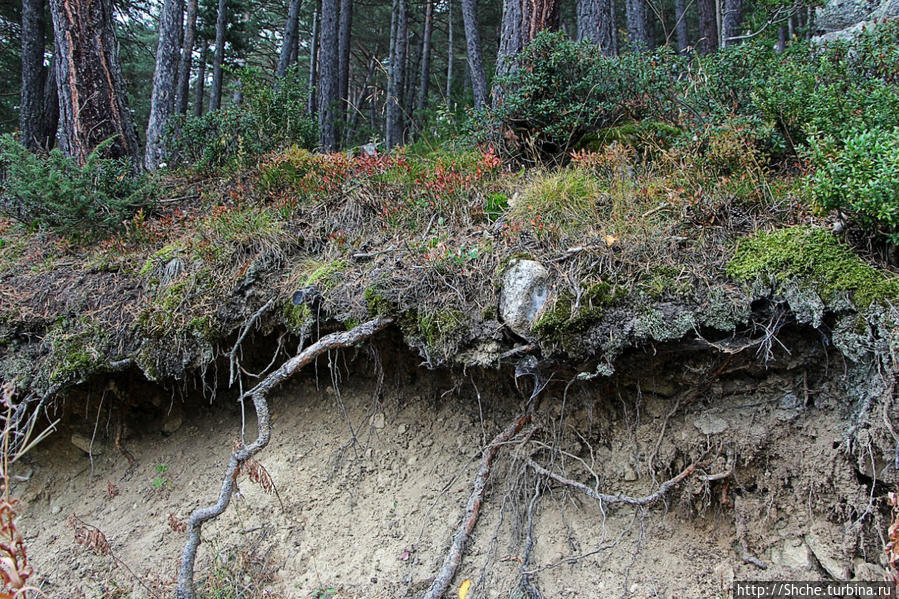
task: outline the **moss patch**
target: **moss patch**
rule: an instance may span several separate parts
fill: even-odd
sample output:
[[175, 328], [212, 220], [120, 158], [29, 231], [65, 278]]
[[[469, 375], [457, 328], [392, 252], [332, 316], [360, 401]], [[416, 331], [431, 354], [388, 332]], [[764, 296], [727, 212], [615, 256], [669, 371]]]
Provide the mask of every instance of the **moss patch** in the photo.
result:
[[532, 326], [532, 332], [542, 341], [562, 347], [566, 352], [577, 354], [578, 337], [601, 319], [607, 308], [624, 295], [623, 291], [605, 282], [593, 283], [582, 295], [579, 304], [575, 306], [575, 297], [569, 292], [561, 293], [554, 305], [545, 311]]
[[899, 278], [865, 263], [845, 245], [841, 243], [825, 230], [807, 226], [799, 226], [766, 233], [760, 233], [741, 241], [732, 259], [726, 267], [727, 274], [739, 282], [748, 283], [760, 279], [782, 291], [784, 283], [798, 281], [813, 288], [826, 301], [831, 301], [841, 294], [848, 294], [859, 309], [865, 309], [873, 303], [888, 299], [899, 298]]

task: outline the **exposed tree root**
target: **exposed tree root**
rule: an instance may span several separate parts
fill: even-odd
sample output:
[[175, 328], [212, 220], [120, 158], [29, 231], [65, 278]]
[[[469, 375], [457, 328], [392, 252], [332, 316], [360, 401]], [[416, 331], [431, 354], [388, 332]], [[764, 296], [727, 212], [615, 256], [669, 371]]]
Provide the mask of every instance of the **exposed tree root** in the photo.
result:
[[537, 473], [564, 485], [578, 490], [595, 500], [609, 504], [622, 503], [638, 506], [647, 505], [659, 500], [671, 489], [695, 471], [695, 464], [691, 464], [683, 471], [673, 478], [661, 484], [658, 490], [651, 494], [643, 497], [630, 497], [622, 494], [612, 495], [599, 492], [585, 485], [549, 471], [529, 458], [528, 464]]
[[256, 440], [249, 445], [240, 447], [231, 454], [217, 502], [211, 506], [196, 509], [190, 516], [187, 541], [183, 550], [178, 578], [177, 599], [195, 599], [194, 566], [197, 550], [201, 541], [200, 534], [204, 523], [219, 516], [229, 505], [240, 467], [268, 444], [271, 434], [268, 405], [265, 396], [270, 390], [327, 351], [351, 346], [365, 340], [392, 323], [392, 318], [377, 317], [348, 331], [337, 332], [323, 337], [289, 360], [250, 390], [241, 396], [240, 401], [251, 397], [257, 414], [258, 432]]
[[516, 417], [510, 425], [493, 439], [483, 452], [482, 458], [475, 479], [471, 495], [468, 500], [464, 517], [454, 536], [451, 546], [437, 575], [428, 590], [422, 595], [420, 599], [438, 599], [443, 596], [456, 573], [460, 563], [466, 543], [477, 522], [487, 481], [489, 477], [492, 463], [501, 446], [516, 436], [533, 417], [529, 414], [523, 414]]

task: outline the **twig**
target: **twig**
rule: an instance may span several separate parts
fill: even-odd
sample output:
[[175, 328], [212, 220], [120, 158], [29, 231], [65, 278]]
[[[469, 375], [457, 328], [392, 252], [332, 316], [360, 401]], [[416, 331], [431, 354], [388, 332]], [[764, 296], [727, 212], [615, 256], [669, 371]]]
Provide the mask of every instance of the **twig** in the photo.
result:
[[669, 490], [695, 471], [695, 464], [691, 464], [683, 471], [673, 478], [661, 484], [657, 491], [647, 496], [634, 498], [620, 493], [613, 495], [598, 492], [583, 484], [566, 478], [547, 470], [529, 458], [528, 465], [538, 473], [564, 485], [577, 489], [595, 500], [609, 504], [622, 503], [638, 506], [648, 505], [662, 498]]
[[455, 534], [450, 548], [439, 571], [429, 589], [422, 595], [420, 599], [439, 599], [443, 596], [454, 576], [460, 564], [465, 545], [478, 519], [484, 492], [494, 458], [502, 445], [515, 437], [532, 418], [531, 414], [523, 414], [515, 418], [509, 426], [493, 439], [483, 454], [481, 461], [466, 508], [465, 515]]
[[[239, 368], [237, 353], [241, 345], [255, 321], [265, 312], [274, 305], [274, 299], [270, 299], [267, 303], [262, 306], [244, 325], [229, 355], [229, 363], [230, 367], [229, 380], [229, 386], [234, 384]], [[238, 366], [237, 370], [234, 366]]]
[[188, 536], [182, 555], [178, 579], [177, 599], [195, 599], [194, 568], [197, 550], [201, 541], [200, 534], [204, 523], [219, 516], [229, 505], [240, 466], [267, 446], [271, 432], [268, 406], [265, 396], [273, 388], [313, 361], [321, 354], [334, 349], [349, 347], [367, 339], [393, 322], [391, 318], [379, 317], [360, 325], [349, 331], [336, 332], [322, 338], [289, 360], [246, 393], [240, 397], [241, 404], [248, 397], [252, 399], [257, 415], [258, 435], [255, 441], [248, 446], [243, 446], [231, 454], [217, 502], [211, 506], [196, 509], [190, 516]]

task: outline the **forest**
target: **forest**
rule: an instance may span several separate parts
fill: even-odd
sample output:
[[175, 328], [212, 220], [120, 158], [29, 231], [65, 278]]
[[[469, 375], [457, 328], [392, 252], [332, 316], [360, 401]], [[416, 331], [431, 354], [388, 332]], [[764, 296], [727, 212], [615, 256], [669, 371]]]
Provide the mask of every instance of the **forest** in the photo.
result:
[[728, 596], [737, 580], [866, 581], [895, 589], [899, 576], [899, 404], [899, 3], [736, 0], [16, 0], [0, 5], [0, 597], [416, 598]]

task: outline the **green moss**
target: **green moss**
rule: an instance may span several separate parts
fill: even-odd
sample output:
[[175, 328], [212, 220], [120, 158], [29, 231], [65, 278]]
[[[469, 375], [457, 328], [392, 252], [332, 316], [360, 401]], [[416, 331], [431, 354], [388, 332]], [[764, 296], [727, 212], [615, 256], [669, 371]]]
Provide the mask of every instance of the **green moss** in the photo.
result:
[[347, 261], [341, 259], [326, 263], [319, 266], [310, 272], [306, 279], [305, 286], [317, 285], [322, 290], [329, 289], [335, 285], [334, 276], [346, 269], [348, 265]]
[[368, 308], [369, 317], [386, 316], [395, 313], [396, 309], [395, 305], [387, 299], [378, 291], [373, 288], [367, 288], [364, 293], [364, 297]]
[[760, 233], [740, 241], [734, 256], [726, 268], [727, 274], [739, 282], [748, 283], [760, 279], [782, 291], [786, 283], [796, 281], [809, 286], [827, 302], [836, 299], [839, 295], [848, 294], [859, 309], [864, 309], [876, 302], [899, 298], [899, 277], [873, 267], [865, 263], [845, 245], [841, 243], [825, 230], [808, 226], [799, 226], [766, 233]]
[[180, 242], [176, 242], [167, 245], [152, 254], [147, 258], [139, 272], [139, 276], [146, 277], [152, 274], [158, 267], [167, 263], [173, 258], [185, 250], [184, 245]]
[[590, 285], [581, 297], [579, 305], [575, 308], [575, 296], [569, 292], [560, 293], [554, 305], [546, 310], [532, 326], [532, 331], [541, 341], [560, 346], [569, 353], [576, 353], [579, 346], [578, 337], [601, 319], [606, 309], [626, 293], [604, 281]]
[[577, 143], [575, 149], [596, 152], [615, 142], [641, 150], [653, 147], [667, 148], [681, 133], [680, 129], [671, 125], [656, 121], [646, 120], [648, 121], [631, 122], [585, 134]]
[[681, 278], [682, 270], [672, 266], [659, 265], [651, 268], [648, 274], [641, 276], [636, 288], [653, 299], [659, 299], [667, 296], [682, 297], [688, 295], [692, 288], [690, 278]]
[[47, 336], [52, 350], [47, 367], [50, 383], [70, 383], [85, 379], [89, 375], [101, 369], [107, 361], [110, 339], [108, 332], [98, 323], [87, 321], [72, 321], [61, 319], [51, 328]]
[[306, 304], [294, 305], [289, 299], [284, 305], [282, 309], [282, 319], [286, 327], [294, 334], [300, 334], [308, 327], [312, 320], [313, 316], [310, 307]]
[[430, 314], [418, 314], [417, 324], [418, 332], [429, 348], [441, 350], [454, 345], [461, 336], [465, 329], [466, 317], [462, 312], [455, 310], [448, 310]]

